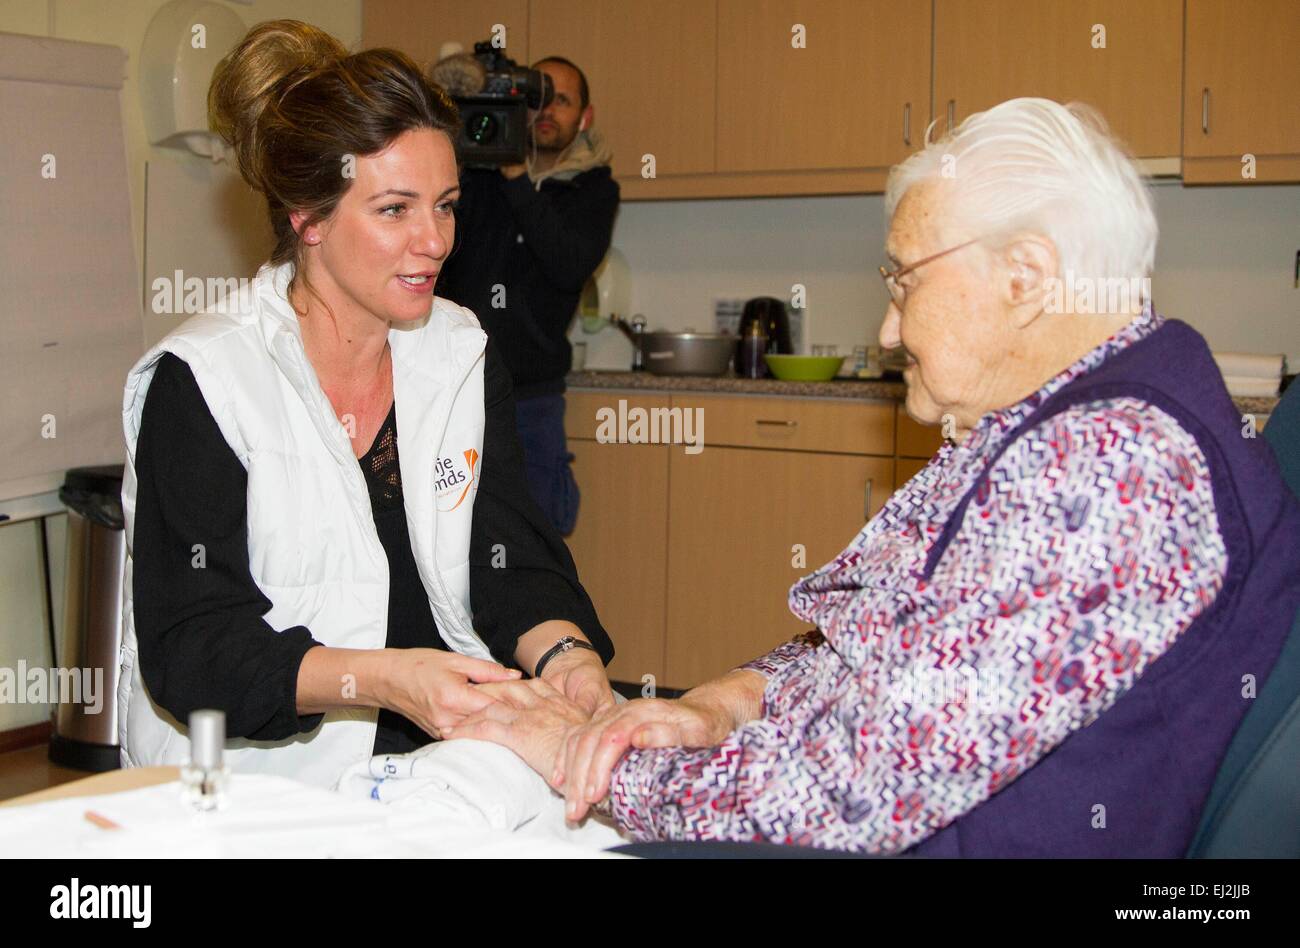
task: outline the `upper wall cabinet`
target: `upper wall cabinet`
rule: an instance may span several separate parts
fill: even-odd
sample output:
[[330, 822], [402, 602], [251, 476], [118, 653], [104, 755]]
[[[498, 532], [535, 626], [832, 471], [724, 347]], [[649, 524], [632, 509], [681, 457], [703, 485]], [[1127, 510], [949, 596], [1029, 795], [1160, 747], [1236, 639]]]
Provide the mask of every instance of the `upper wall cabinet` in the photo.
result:
[[447, 39], [470, 47], [504, 27], [508, 54], [524, 64], [549, 54], [571, 58], [588, 74], [598, 127], [613, 146], [613, 167], [625, 200], [880, 192], [889, 168], [923, 145], [927, 126], [934, 118], [938, 134], [975, 112], [1020, 95], [1082, 101], [1097, 108], [1115, 133], [1151, 171], [1173, 170], [1179, 157], [1185, 182], [1300, 181], [1300, 11], [1295, 0], [652, 0], [363, 0], [363, 45], [393, 45], [427, 66]]
[[517, 61], [528, 62], [527, 36], [528, 0], [495, 0], [491, 3], [467, 3], [462, 0], [366, 0], [362, 5], [362, 47], [392, 47], [405, 52], [425, 69], [437, 60], [440, 46], [447, 41], [459, 42], [466, 52], [472, 52], [474, 43], [493, 39], [495, 29], [504, 28], [505, 53]]
[[1300, 180], [1300, 7], [1292, 0], [1187, 0], [1187, 24], [1183, 130], [1184, 175], [1189, 183]]
[[531, 0], [528, 44], [534, 60], [551, 54], [566, 57], [581, 67], [589, 79], [596, 126], [606, 135], [613, 149], [612, 172], [617, 176], [647, 182], [641, 171], [652, 168], [656, 177], [710, 173], [714, 170], [716, 17], [713, 3], [696, 0], [656, 0], [650, 3], [597, 0]]
[[934, 71], [935, 109], [939, 133], [972, 114], [1014, 97], [1039, 96], [1064, 102], [1075, 100], [1094, 105], [1137, 158], [1176, 157], [1180, 151], [1180, 98], [1183, 0], [935, 0]]
[[717, 94], [718, 116], [717, 167], [720, 172], [773, 172], [876, 168], [896, 163], [918, 146], [929, 118], [931, 2], [921, 0], [718, 0]]

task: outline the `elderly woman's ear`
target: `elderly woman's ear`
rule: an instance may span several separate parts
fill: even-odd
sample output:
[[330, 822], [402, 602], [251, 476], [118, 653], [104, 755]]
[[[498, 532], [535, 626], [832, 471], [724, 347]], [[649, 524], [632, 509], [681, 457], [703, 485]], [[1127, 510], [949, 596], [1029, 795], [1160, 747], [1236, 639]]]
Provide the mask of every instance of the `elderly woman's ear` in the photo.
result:
[[998, 274], [1003, 298], [1017, 327], [1024, 328], [1044, 312], [1045, 301], [1051, 287], [1050, 281], [1058, 277], [1058, 258], [1055, 246], [1050, 239], [1036, 233], [1023, 233], [1017, 235], [998, 252]]

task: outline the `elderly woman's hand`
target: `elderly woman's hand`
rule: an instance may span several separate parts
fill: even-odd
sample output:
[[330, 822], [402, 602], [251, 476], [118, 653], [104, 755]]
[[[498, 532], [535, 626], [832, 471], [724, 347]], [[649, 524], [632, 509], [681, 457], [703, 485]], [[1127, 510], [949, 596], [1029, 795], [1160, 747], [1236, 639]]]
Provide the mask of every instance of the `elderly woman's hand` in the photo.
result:
[[442, 730], [445, 739], [476, 739], [492, 741], [511, 749], [544, 778], [553, 772], [570, 731], [588, 721], [591, 715], [544, 679], [544, 678], [513, 682], [499, 682], [481, 685], [477, 690], [491, 702], [456, 726]]
[[721, 742], [737, 725], [732, 711], [721, 703], [689, 694], [679, 699], [638, 699], [606, 709], [588, 722], [568, 730], [563, 754], [552, 773], [544, 774], [554, 788], [565, 793], [567, 818], [574, 821], [582, 819], [591, 805], [597, 804], [608, 795], [610, 774], [625, 752], [632, 748], [679, 747], [709, 747]]

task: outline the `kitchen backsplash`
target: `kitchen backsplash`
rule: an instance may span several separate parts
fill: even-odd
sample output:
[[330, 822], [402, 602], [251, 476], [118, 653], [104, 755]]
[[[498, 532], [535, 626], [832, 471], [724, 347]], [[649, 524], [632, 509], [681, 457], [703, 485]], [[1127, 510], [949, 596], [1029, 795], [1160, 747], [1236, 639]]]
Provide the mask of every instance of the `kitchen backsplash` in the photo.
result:
[[[632, 312], [645, 314], [650, 329], [712, 328], [715, 301], [768, 295], [790, 300], [792, 285], [801, 284], [806, 294], [805, 346], [828, 344], [849, 355], [856, 346], [875, 343], [888, 299], [876, 267], [882, 262], [886, 226], [882, 196], [627, 203], [621, 207], [613, 238], [631, 266]], [[1300, 289], [1293, 288], [1295, 255], [1300, 243], [1300, 186], [1186, 187], [1176, 182], [1159, 182], [1153, 188], [1161, 232], [1152, 287], [1158, 311], [1194, 325], [1217, 351], [1286, 353], [1291, 373], [1300, 367]], [[576, 321], [569, 338], [586, 343], [589, 369], [626, 369], [630, 363], [630, 344], [615, 329], [586, 334]]]

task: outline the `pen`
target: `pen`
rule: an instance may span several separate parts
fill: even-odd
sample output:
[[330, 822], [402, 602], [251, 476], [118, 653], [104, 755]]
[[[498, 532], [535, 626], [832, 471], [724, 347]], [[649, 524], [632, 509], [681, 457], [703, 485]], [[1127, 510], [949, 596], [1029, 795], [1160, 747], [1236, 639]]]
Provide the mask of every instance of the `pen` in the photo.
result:
[[94, 811], [85, 811], [84, 818], [101, 829], [110, 830], [116, 830], [122, 828], [119, 824]]

